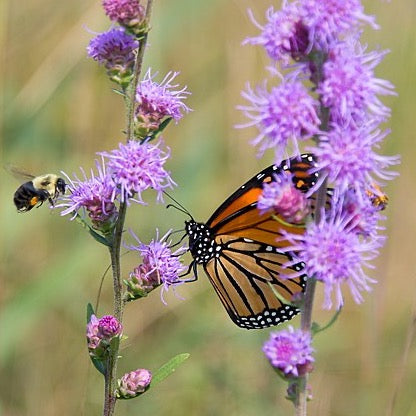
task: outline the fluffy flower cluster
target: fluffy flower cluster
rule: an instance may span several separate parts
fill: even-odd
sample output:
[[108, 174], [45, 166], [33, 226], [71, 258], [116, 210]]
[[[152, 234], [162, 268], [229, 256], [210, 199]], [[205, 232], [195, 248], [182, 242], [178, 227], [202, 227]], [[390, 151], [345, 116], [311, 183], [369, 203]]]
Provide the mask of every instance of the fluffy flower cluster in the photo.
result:
[[[382, 102], [381, 97], [395, 94], [391, 82], [375, 77], [375, 69], [388, 51], [369, 51], [359, 41], [364, 24], [377, 28], [374, 18], [365, 14], [360, 0], [284, 0], [281, 10], [267, 9], [265, 24], [258, 23], [250, 11], [251, 19], [260, 31], [258, 35], [246, 39], [244, 43], [263, 47], [277, 69], [271, 71], [273, 81], [282, 81], [277, 85], [267, 88], [265, 83], [255, 89], [248, 87], [241, 95], [250, 103], [239, 107], [248, 121], [240, 127], [257, 127], [258, 133], [253, 141], [261, 155], [268, 149], [273, 149], [279, 164], [281, 156], [290, 153], [286, 148], [289, 144], [296, 155], [302, 145], [316, 156], [317, 166], [308, 173], [317, 175], [318, 180], [307, 195], [316, 206], [318, 188], [324, 186], [334, 188], [328, 193], [322, 189], [320, 201], [327, 194], [327, 201], [307, 227], [305, 233], [285, 233], [281, 239], [293, 258], [286, 266], [301, 262], [306, 265], [302, 272], [323, 282], [325, 286], [325, 307], [339, 307], [344, 303], [341, 286], [348, 286], [356, 303], [362, 301], [362, 291], [368, 291], [374, 281], [363, 270], [370, 267], [384, 239], [378, 235], [381, 229], [377, 222], [383, 218], [380, 212], [386, 205], [388, 199], [382, 191], [386, 183], [397, 175], [389, 169], [400, 161], [398, 157], [384, 156], [379, 153], [382, 142], [390, 132], [382, 127], [390, 115], [390, 109]], [[284, 212], [288, 221], [295, 224], [297, 219], [286, 207], [302, 213], [303, 206], [283, 180], [277, 180], [265, 185], [258, 206], [262, 213], [272, 208], [277, 212]]]
[[142, 193], [152, 187], [157, 193], [157, 201], [163, 201], [162, 194], [164, 189], [170, 188], [175, 184], [171, 178], [169, 172], [163, 167], [170, 155], [169, 149], [164, 147], [162, 140], [155, 144], [147, 142], [141, 143], [137, 141], [132, 141], [126, 144], [119, 144], [119, 148], [111, 151], [97, 153], [102, 156], [101, 164], [96, 161], [97, 173], [91, 170], [90, 177], [81, 169], [82, 175], [81, 179], [76, 175], [72, 178], [65, 174], [68, 184], [68, 192], [55, 207], [64, 208], [60, 215], [72, 214], [71, 220], [78, 216], [85, 217], [85, 211], [90, 218], [94, 228], [102, 230], [109, 229], [117, 218], [118, 210], [118, 205], [121, 201], [129, 204], [131, 201], [144, 204]]
[[179, 72], [168, 72], [160, 83], [155, 82], [154, 79], [157, 74], [152, 74], [150, 68], [137, 87], [136, 96], [137, 105], [136, 112], [136, 116], [139, 126], [147, 132], [158, 129], [162, 121], [167, 118], [173, 118], [177, 123], [183, 116], [183, 115], [191, 110], [183, 101], [190, 94], [185, 87], [178, 89], [179, 84], [172, 84], [172, 82], [177, 76]]
[[156, 239], [147, 244], [142, 243], [138, 237], [131, 231], [131, 235], [140, 244], [136, 245], [126, 245], [128, 249], [138, 252], [142, 259], [142, 263], [131, 272], [129, 278], [125, 281], [131, 299], [144, 296], [158, 286], [163, 285], [163, 289], [161, 293], [161, 297], [164, 304], [163, 293], [168, 290], [171, 286], [175, 286], [183, 283], [184, 281], [180, 279], [180, 275], [188, 268], [179, 261], [179, 256], [187, 251], [187, 248], [181, 247], [173, 252], [167, 239], [170, 234], [170, 231], [160, 238], [158, 232]]
[[300, 330], [296, 330], [290, 325], [287, 330], [271, 333], [270, 338], [263, 346], [263, 351], [273, 367], [282, 372], [285, 376], [290, 378], [303, 376], [307, 373], [312, 371], [314, 359], [312, 354], [314, 350], [311, 346], [311, 338], [310, 333]]

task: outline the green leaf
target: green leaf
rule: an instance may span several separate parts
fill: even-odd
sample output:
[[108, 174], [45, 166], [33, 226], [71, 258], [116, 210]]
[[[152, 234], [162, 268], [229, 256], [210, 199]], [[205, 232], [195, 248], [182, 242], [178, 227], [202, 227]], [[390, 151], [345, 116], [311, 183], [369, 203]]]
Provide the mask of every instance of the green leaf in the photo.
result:
[[91, 303], [88, 303], [87, 306], [87, 325], [90, 322], [92, 314], [93, 315], [95, 315], [94, 309]]
[[142, 142], [148, 142], [158, 137], [168, 125], [171, 122], [172, 118], [173, 117], [167, 117], [159, 126], [159, 128], [147, 136]]
[[94, 366], [101, 374], [105, 376], [106, 372], [105, 364], [104, 361], [101, 360], [90, 356], [92, 362]]
[[340, 313], [341, 313], [342, 307], [338, 309], [330, 320], [326, 325], [322, 327], [318, 324], [315, 322], [313, 322], [311, 329], [313, 335], [314, 335], [329, 328], [330, 327], [335, 323]]
[[162, 381], [174, 372], [185, 360], [189, 358], [190, 354], [188, 353], [183, 353], [174, 357], [156, 371], [153, 375], [150, 387], [154, 387], [154, 386]]
[[111, 246], [111, 243], [105, 237], [98, 233], [82, 218], [78, 215], [76, 217], [76, 221], [84, 228], [88, 230], [91, 236], [98, 242], [106, 246]]

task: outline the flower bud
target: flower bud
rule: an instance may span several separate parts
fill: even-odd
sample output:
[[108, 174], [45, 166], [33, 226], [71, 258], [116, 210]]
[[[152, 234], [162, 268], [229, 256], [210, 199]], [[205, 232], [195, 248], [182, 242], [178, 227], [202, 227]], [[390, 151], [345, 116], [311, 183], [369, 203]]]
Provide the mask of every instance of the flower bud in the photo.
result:
[[152, 375], [150, 371], [146, 369], [137, 369], [137, 370], [126, 373], [122, 378], [118, 380], [118, 388], [116, 393], [118, 398], [122, 398], [127, 399], [135, 397], [145, 391], [149, 385], [152, 379]]

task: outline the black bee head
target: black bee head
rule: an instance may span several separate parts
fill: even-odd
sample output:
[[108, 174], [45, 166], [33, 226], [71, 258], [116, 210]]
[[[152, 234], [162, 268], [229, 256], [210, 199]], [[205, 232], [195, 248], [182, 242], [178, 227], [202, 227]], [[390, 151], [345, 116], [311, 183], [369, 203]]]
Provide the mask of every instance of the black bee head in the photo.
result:
[[56, 183], [56, 187], [57, 189], [60, 193], [65, 194], [66, 187], [66, 183], [65, 182], [62, 178], [58, 178]]

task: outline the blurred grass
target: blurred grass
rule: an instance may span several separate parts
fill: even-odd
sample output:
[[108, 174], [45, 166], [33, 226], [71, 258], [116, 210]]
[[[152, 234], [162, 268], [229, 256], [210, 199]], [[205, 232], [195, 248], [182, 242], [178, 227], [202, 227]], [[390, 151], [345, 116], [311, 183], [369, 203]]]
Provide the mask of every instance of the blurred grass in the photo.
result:
[[[311, 380], [314, 398], [309, 413], [322, 416], [415, 415], [416, 356], [413, 345], [416, 279], [413, 259], [416, 203], [414, 185], [416, 176], [414, 134], [416, 51], [416, 2], [409, 0], [386, 2], [364, 1], [368, 14], [376, 14], [382, 30], [365, 33], [369, 45], [392, 49], [378, 70], [378, 76], [392, 80], [400, 96], [387, 100], [393, 109], [392, 134], [384, 149], [388, 154], [402, 153], [401, 176], [390, 186], [387, 228], [388, 240], [373, 274], [380, 282], [361, 307], [349, 300], [337, 324], [316, 338], [317, 362]], [[3, 171], [0, 175], [1, 208], [0, 355], [0, 416], [101, 414], [102, 380], [89, 364], [84, 337], [86, 302], [95, 300], [100, 278], [108, 263], [108, 255], [78, 226], [44, 209], [18, 216], [10, 199], [18, 184]], [[102, 69], [85, 58], [85, 48], [91, 35], [85, 30], [102, 31], [109, 27], [98, 2], [30, 0], [23, 3], [3, 0], [0, 5], [2, 162], [21, 166], [35, 173], [77, 171], [79, 166], [90, 167], [96, 151], [112, 149], [121, 138], [125, 120], [121, 99], [113, 93]], [[178, 80], [193, 92], [188, 104], [195, 110], [178, 125], [170, 127], [166, 137], [173, 156], [168, 166], [179, 186], [173, 194], [199, 219], [205, 220], [228, 194], [269, 161], [255, 159], [255, 150], [246, 144], [255, 132], [233, 128], [242, 118], [234, 107], [243, 101], [239, 95], [247, 80], [261, 80], [266, 59], [259, 48], [240, 46], [243, 38], [256, 32], [245, 11], [249, 6], [261, 22], [269, 1], [244, 0], [199, 2], [191, 0], [156, 0], [153, 24], [145, 65], [164, 73], [170, 70], [182, 71]], [[144, 367], [155, 369], [179, 352], [191, 352], [191, 357], [174, 375], [141, 399], [118, 404], [118, 414], [195, 415], [292, 415], [291, 406], [284, 400], [284, 385], [277, 380], [260, 352], [269, 331], [243, 331], [232, 325], [202, 273], [198, 282], [177, 289], [185, 302], [167, 294], [168, 306], [162, 305], [157, 294], [126, 308], [125, 325], [128, 338], [118, 372]], [[183, 227], [183, 214], [160, 207], [131, 208], [127, 222], [145, 241], [153, 237], [156, 226], [162, 231]], [[100, 313], [111, 312], [111, 283], [107, 278], [101, 300]], [[123, 269], [126, 274], [135, 264], [134, 254], [123, 256]], [[315, 319], [325, 322], [331, 315], [321, 311], [318, 298]]]

